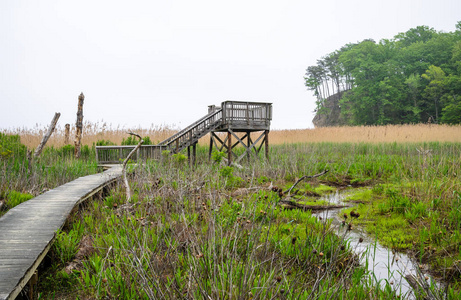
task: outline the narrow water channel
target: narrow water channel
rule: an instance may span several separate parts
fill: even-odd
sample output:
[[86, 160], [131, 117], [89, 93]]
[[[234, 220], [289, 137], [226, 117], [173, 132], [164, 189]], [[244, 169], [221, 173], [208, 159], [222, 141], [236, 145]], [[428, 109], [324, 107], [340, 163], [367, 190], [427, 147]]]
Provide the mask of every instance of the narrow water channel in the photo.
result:
[[[364, 230], [355, 225], [351, 230], [346, 233], [347, 227], [342, 225], [342, 221], [338, 215], [342, 209], [340, 208], [316, 212], [312, 214], [325, 220], [332, 219], [332, 224], [338, 235], [343, 236], [346, 234], [347, 241], [348, 240], [353, 251], [361, 257], [362, 264], [368, 261], [368, 270], [374, 273], [376, 280], [385, 286], [386, 280], [392, 286], [397, 295], [401, 295], [408, 299], [415, 299], [413, 291], [405, 278], [406, 275], [412, 275], [416, 277], [416, 273], [417, 268], [406, 254], [402, 253], [395, 253], [379, 244], [374, 237], [368, 236]], [[350, 203], [342, 202], [348, 195], [338, 191], [325, 196], [321, 199], [336, 205], [343, 205], [353, 207]], [[430, 280], [434, 280], [431, 276], [424, 274]], [[359, 242], [362, 237], [363, 241]]]

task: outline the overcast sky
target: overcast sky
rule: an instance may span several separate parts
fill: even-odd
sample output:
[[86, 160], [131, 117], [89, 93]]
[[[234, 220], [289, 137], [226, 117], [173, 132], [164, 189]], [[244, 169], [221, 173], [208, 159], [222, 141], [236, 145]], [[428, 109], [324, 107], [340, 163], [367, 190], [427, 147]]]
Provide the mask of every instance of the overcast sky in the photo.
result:
[[182, 128], [206, 114], [208, 105], [234, 100], [272, 102], [274, 107], [273, 129], [311, 128], [315, 101], [311, 92], [306, 90], [303, 79], [306, 67], [316, 64], [316, 60], [348, 43], [371, 38], [378, 41], [420, 25], [426, 25], [440, 31], [454, 31], [456, 22], [461, 20], [461, 0], [423, 0], [419, 1], [397, 0], [376, 1], [370, 0], [267, 1], [199, 1], [113, 1], [40, 1], [0, 0], [0, 128], [47, 126], [55, 112], [61, 112], [60, 124], [75, 123], [78, 94], [85, 93], [84, 120], [93, 122], [104, 121], [115, 126], [135, 127], [166, 124]]

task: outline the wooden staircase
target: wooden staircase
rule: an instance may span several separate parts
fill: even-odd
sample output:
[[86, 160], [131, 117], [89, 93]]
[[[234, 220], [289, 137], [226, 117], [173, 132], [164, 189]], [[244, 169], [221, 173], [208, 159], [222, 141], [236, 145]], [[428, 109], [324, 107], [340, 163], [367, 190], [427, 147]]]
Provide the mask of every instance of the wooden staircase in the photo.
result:
[[159, 143], [157, 146], [166, 146], [171, 152], [175, 153], [179, 153], [180, 151], [197, 143], [200, 138], [213, 131], [217, 128], [222, 124], [222, 109], [219, 108], [200, 119], [167, 139]]

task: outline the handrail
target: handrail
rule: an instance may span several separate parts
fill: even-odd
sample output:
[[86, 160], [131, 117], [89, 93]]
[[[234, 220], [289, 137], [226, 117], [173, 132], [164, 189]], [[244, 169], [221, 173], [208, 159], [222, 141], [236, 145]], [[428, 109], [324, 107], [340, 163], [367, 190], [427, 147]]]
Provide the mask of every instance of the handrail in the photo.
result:
[[204, 121], [214, 116], [222, 111], [222, 109], [219, 109], [215, 111], [206, 115], [197, 121], [183, 129], [178, 132], [172, 136], [157, 144], [160, 145], [168, 145], [172, 142], [171, 141], [175, 140], [180, 136], [187, 132], [191, 129], [197, 126]]
[[221, 125], [222, 118], [222, 114], [221, 109], [210, 114], [206, 118], [202, 118], [201, 122], [196, 122], [194, 127], [190, 127], [188, 130], [184, 130], [180, 133], [176, 135], [174, 139], [170, 140], [165, 146], [169, 148], [174, 154], [189, 146], [193, 144], [197, 141], [202, 137], [214, 129]]
[[[120, 146], [112, 145], [110, 146], [96, 146], [96, 159], [99, 164], [112, 164], [121, 163], [125, 159], [129, 152], [137, 146], [131, 145], [124, 145]], [[142, 145], [138, 150], [135, 156], [131, 157], [133, 161], [137, 161], [140, 159], [155, 158], [160, 157], [162, 151], [167, 149], [167, 146], [161, 145]]]

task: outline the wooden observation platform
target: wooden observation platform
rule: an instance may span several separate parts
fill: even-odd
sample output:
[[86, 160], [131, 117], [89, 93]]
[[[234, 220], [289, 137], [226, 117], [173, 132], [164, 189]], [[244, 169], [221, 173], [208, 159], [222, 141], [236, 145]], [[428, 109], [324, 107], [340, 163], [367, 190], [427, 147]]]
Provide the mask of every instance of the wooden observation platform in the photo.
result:
[[[272, 119], [272, 103], [233, 101], [225, 101], [219, 106], [212, 105], [208, 107], [208, 114], [198, 120], [172, 136], [156, 145], [142, 145], [132, 160], [149, 159], [147, 158], [157, 159], [161, 157], [162, 151], [168, 150], [172, 153], [178, 153], [187, 147], [188, 157], [192, 164], [195, 164], [196, 148], [199, 139], [209, 134], [210, 138], [209, 156], [211, 157], [213, 147], [220, 151], [226, 150], [229, 165], [233, 162], [237, 163], [246, 156], [249, 159], [252, 155], [257, 156], [264, 145], [266, 158], [268, 157], [270, 124]], [[97, 146], [96, 151], [97, 159], [99, 164], [109, 164], [120, 163], [135, 146]], [[234, 152], [234, 148], [241, 144], [244, 148], [244, 153], [239, 156]], [[257, 133], [257, 136], [252, 137], [252, 133]]]

